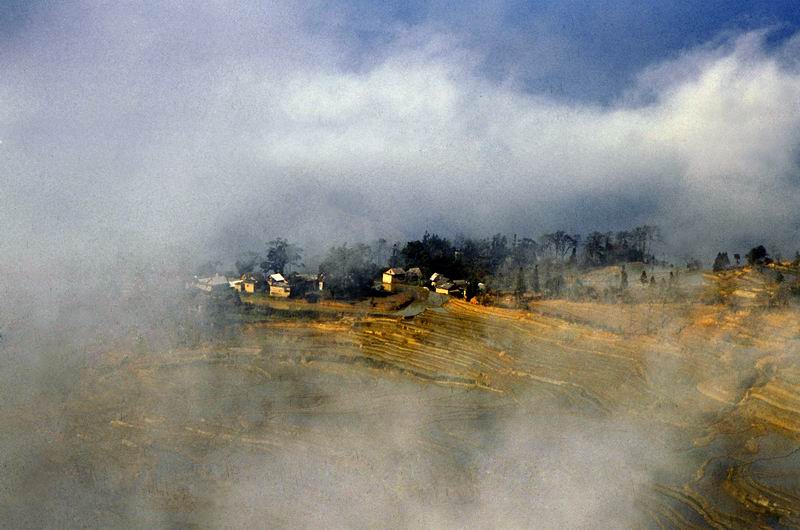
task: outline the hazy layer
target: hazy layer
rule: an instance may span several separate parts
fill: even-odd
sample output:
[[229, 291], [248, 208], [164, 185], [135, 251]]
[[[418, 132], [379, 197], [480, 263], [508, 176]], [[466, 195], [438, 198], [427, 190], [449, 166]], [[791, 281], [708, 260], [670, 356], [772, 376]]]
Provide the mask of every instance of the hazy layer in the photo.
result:
[[139, 251], [176, 242], [225, 250], [253, 246], [278, 235], [296, 238], [310, 248], [326, 248], [331, 240], [417, 237], [424, 229], [482, 234], [503, 231], [535, 236], [547, 230], [615, 229], [645, 221], [664, 225], [674, 253], [708, 255], [720, 248], [742, 248], [763, 240], [790, 253], [798, 218], [797, 144], [800, 120], [800, 84], [796, 61], [797, 37], [766, 49], [764, 32], [729, 35], [643, 70], [623, 96], [604, 106], [525, 91], [512, 75], [487, 77], [484, 51], [436, 25], [401, 25], [382, 29], [383, 39], [370, 49], [352, 40], [334, 11], [324, 17], [311, 7], [264, 4], [174, 5], [156, 8], [89, 3], [33, 10], [25, 28], [8, 36], [0, 56], [0, 178], [3, 270], [57, 263], [64, 257], [116, 255], [121, 249]]

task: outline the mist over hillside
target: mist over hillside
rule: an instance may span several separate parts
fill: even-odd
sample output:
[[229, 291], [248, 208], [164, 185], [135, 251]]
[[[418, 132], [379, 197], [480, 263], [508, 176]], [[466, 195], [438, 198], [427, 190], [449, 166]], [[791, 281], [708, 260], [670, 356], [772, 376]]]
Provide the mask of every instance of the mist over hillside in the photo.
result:
[[[800, 192], [800, 14], [792, 1], [758, 2], [588, 2], [287, 2], [51, 3], [12, 0], [0, 9], [0, 429], [0, 519], [18, 527], [320, 527], [596, 527], [795, 524], [800, 520], [797, 449], [800, 422], [796, 285]], [[266, 290], [214, 299], [191, 286], [204, 263], [227, 274], [246, 251], [261, 253], [279, 236], [304, 248], [302, 269], [316, 274], [332, 245], [416, 241], [428, 233], [489, 246], [494, 234], [520, 241], [550, 233], [616, 232], [643, 225], [661, 227], [657, 249], [624, 259], [581, 263], [565, 254], [539, 272], [536, 254], [524, 266], [507, 255], [483, 278], [451, 278], [483, 285], [485, 298], [443, 295], [427, 280], [390, 292], [277, 300]], [[760, 244], [775, 258], [701, 270], [723, 252], [744, 254]], [[783, 483], [772, 465], [790, 470]], [[451, 258], [464, 249], [446, 245]]]

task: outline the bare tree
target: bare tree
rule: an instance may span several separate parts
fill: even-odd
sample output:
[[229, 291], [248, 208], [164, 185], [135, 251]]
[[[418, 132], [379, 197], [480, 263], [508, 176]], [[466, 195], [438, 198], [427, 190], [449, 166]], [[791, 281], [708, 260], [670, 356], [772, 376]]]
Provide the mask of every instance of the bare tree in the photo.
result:
[[300, 264], [302, 256], [302, 248], [293, 244], [281, 237], [269, 242], [265, 261], [261, 262], [261, 268], [266, 272], [273, 271], [282, 274], [286, 272], [287, 267]]
[[559, 231], [552, 233], [542, 235], [542, 246], [550, 252], [553, 257], [561, 261], [565, 261], [566, 257], [571, 254], [573, 250], [577, 248], [580, 236], [578, 235], [570, 235], [563, 231]]

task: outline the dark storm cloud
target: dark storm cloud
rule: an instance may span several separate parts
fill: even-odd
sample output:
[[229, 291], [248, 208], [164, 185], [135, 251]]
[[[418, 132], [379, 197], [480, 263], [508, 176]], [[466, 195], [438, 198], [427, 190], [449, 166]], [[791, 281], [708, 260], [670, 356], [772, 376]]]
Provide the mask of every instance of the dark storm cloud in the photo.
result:
[[737, 34], [764, 27], [775, 28], [770, 41], [778, 44], [800, 25], [800, 15], [793, 0], [762, 2], [755, 0], [713, 0], [702, 2], [687, 0], [668, 2], [625, 0], [605, 1], [584, 0], [494, 1], [421, 1], [375, 2], [352, 0], [340, 4], [345, 15], [337, 19], [356, 39], [373, 46], [377, 43], [386, 43], [387, 28], [426, 26], [429, 31], [456, 35], [470, 48], [482, 50], [481, 73], [497, 81], [513, 79], [521, 89], [566, 99], [610, 103], [635, 80], [639, 71], [651, 64], [674, 58], [685, 50], [716, 40], [722, 34]]

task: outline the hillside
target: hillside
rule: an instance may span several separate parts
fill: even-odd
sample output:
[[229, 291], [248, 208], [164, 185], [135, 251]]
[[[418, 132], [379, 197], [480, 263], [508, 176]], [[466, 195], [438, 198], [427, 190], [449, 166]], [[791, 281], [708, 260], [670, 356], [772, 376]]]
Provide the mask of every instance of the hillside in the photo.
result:
[[[83, 372], [81, 390], [63, 405], [64, 432], [46, 451], [51, 462], [65, 473], [60, 486], [78, 491], [77, 498], [51, 507], [77, 517], [89, 505], [102, 525], [125, 526], [135, 513], [137, 524], [179, 526], [198, 524], [241, 526], [493, 526], [589, 526], [598, 514], [621, 525], [671, 528], [800, 526], [800, 362], [800, 312], [796, 306], [734, 305], [650, 300], [630, 303], [539, 301], [524, 311], [486, 307], [454, 299], [430, 300], [415, 317], [375, 306], [349, 304], [295, 307], [304, 317], [292, 318], [288, 302], [277, 302], [285, 311], [260, 317], [254, 312], [238, 328], [235, 344], [210, 344], [197, 349], [156, 353], [110, 352]], [[735, 292], [764, 288], [751, 271], [734, 276]], [[10, 493], [12, 513], [27, 501]], [[698, 293], [721, 278], [707, 275]]]

